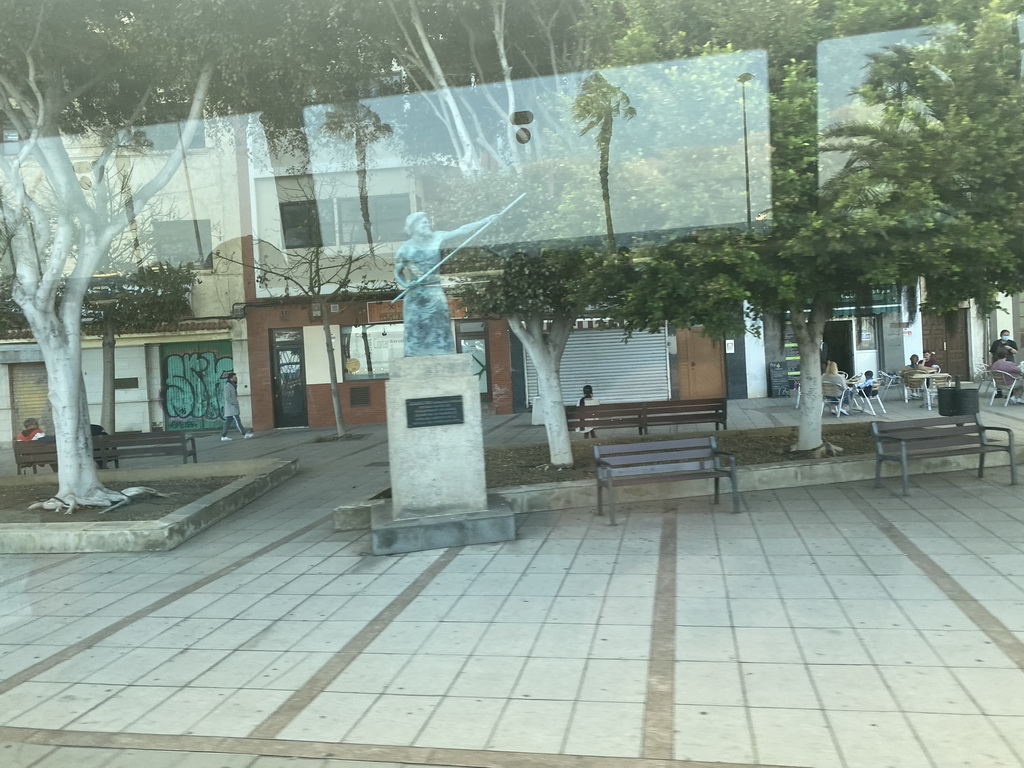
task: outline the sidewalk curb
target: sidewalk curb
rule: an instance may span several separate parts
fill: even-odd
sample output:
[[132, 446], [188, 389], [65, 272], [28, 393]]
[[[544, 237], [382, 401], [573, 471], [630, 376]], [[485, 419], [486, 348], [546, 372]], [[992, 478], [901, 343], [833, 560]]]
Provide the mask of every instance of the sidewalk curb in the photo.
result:
[[271, 460], [230, 461], [206, 464], [113, 471], [102, 475], [104, 480], [130, 480], [144, 474], [147, 480], [194, 476], [198, 471], [208, 477], [244, 475], [231, 483], [157, 520], [74, 523], [16, 523], [0, 524], [0, 554], [165, 551], [173, 549], [292, 477], [298, 470], [298, 460]]
[[[875, 462], [873, 458], [846, 458], [765, 464], [737, 468], [742, 507], [747, 511], [751, 511], [743, 496], [744, 492], [825, 485], [852, 481], [873, 480], [875, 475]], [[489, 493], [501, 498], [517, 515], [597, 506], [596, 483], [591, 479], [524, 486], [490, 489]], [[683, 481], [616, 488], [616, 501], [620, 504], [638, 503], [708, 496], [713, 495], [713, 481]], [[956, 456], [910, 459], [910, 475], [917, 475], [977, 469], [977, 456]], [[337, 531], [365, 529], [369, 527], [370, 510], [377, 501], [368, 501], [362, 504], [341, 506], [334, 510], [334, 524]], [[1007, 467], [1009, 457], [1003, 454], [986, 459], [986, 469]], [[882, 478], [900, 478], [899, 468], [887, 462], [883, 467]], [[899, 498], [900, 491], [898, 482], [883, 482], [883, 488]]]

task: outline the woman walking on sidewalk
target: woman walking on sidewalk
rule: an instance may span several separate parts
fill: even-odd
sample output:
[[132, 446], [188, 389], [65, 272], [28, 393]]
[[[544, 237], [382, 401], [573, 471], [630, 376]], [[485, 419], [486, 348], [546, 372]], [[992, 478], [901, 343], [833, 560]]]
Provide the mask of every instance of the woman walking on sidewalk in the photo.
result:
[[245, 439], [251, 438], [254, 434], [246, 431], [241, 422], [237, 393], [237, 375], [232, 371], [227, 374], [225, 383], [223, 387], [223, 408], [224, 424], [221, 437], [222, 442], [233, 440], [227, 435], [230, 425], [234, 425]]

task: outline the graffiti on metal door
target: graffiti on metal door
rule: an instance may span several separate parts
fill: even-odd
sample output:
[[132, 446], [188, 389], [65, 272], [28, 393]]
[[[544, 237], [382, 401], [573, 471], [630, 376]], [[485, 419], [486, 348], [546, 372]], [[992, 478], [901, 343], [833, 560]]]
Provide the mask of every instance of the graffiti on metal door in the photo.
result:
[[165, 345], [162, 356], [163, 384], [162, 391], [165, 416], [165, 429], [170, 430], [195, 430], [220, 428], [222, 421], [222, 375], [233, 368], [233, 359], [229, 356], [218, 354], [220, 350], [214, 349], [196, 350], [194, 346], [189, 350], [174, 351], [168, 348], [178, 345]]

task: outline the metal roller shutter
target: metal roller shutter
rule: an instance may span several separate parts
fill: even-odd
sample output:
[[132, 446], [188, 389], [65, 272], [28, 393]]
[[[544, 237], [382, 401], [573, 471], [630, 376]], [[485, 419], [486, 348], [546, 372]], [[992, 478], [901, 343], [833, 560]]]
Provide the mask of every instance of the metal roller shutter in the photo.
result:
[[[582, 394], [582, 387], [586, 384], [593, 386], [596, 397], [603, 403], [670, 399], [670, 389], [667, 339], [664, 331], [657, 333], [637, 333], [625, 343], [625, 331], [617, 330], [576, 330], [569, 338], [561, 365], [561, 378], [564, 404], [576, 404]], [[536, 368], [524, 350], [527, 390], [530, 401], [538, 395]]]
[[54, 430], [48, 394], [48, 387], [45, 364], [41, 363], [14, 363], [9, 366], [12, 397], [12, 427], [15, 432], [21, 430], [24, 420], [28, 418], [39, 418], [43, 431], [53, 435]]

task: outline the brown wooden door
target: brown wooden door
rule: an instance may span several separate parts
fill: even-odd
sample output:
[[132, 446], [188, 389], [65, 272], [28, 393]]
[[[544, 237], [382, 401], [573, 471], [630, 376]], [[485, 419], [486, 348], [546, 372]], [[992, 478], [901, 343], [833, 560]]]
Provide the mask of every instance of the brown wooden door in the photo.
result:
[[677, 362], [679, 378], [679, 397], [683, 399], [726, 396], [725, 364], [723, 342], [702, 336], [699, 328], [677, 331]]
[[944, 372], [967, 379], [971, 377], [968, 355], [968, 309], [961, 309], [942, 315], [927, 313], [922, 314], [922, 330], [924, 349], [932, 349], [936, 351]]

